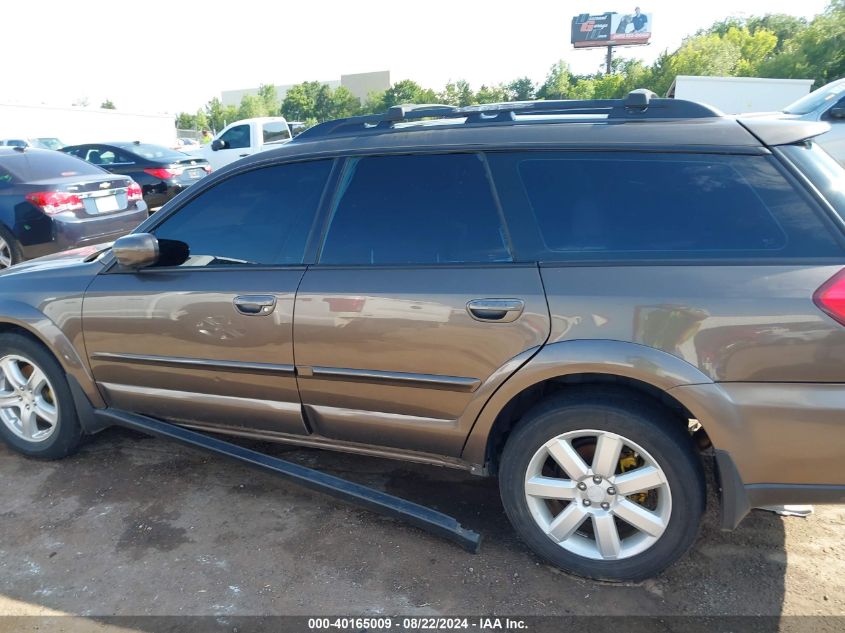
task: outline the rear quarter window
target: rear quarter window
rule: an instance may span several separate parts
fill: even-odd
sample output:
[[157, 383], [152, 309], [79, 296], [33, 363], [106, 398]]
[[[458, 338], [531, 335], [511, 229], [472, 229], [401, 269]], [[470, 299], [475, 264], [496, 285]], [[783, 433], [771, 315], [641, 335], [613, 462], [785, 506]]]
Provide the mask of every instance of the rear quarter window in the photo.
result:
[[538, 239], [526, 249], [517, 247], [521, 257], [552, 260], [699, 258], [776, 258], [794, 256], [842, 256], [843, 249], [831, 234], [831, 228], [806, 194], [798, 190], [769, 156], [746, 156], [616, 153], [547, 153], [534, 152], [498, 158], [499, 169], [505, 161], [523, 192], [525, 206], [537, 229]]

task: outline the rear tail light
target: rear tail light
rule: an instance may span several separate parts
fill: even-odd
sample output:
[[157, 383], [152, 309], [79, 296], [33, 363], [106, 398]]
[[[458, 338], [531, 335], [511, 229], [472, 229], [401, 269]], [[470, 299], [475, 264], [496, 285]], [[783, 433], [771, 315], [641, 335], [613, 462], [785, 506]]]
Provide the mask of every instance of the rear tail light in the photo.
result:
[[29, 202], [38, 207], [45, 213], [49, 215], [55, 215], [67, 211], [84, 210], [84, 204], [81, 198], [76, 194], [58, 191], [47, 191], [45, 192], [34, 192], [26, 194], [26, 198]]
[[817, 307], [841, 324], [845, 326], [845, 268], [837, 273], [816, 290], [813, 296], [813, 300]]
[[164, 180], [180, 176], [183, 172], [183, 168], [176, 168], [171, 167], [167, 168], [148, 168], [144, 169], [144, 172], [154, 177]]
[[127, 196], [129, 202], [136, 202], [142, 200], [142, 191], [141, 187], [137, 183], [133, 181], [129, 185], [127, 189]]

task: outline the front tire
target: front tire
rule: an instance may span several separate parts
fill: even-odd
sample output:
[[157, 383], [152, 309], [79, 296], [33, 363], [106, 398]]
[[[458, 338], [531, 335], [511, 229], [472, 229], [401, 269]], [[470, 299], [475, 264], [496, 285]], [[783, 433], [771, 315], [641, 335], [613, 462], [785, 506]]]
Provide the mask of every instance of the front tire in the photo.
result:
[[517, 532], [532, 550], [553, 564], [572, 574], [608, 581], [637, 581], [656, 575], [680, 557], [694, 542], [707, 499], [702, 465], [685, 425], [661, 406], [640, 395], [604, 389], [593, 389], [553, 397], [531, 410], [508, 439], [500, 462], [500, 493], [507, 515]]
[[47, 459], [57, 459], [73, 454], [80, 444], [82, 433], [65, 373], [54, 357], [39, 343], [19, 334], [9, 333], [0, 335], [0, 436], [7, 445], [16, 451], [28, 456]]

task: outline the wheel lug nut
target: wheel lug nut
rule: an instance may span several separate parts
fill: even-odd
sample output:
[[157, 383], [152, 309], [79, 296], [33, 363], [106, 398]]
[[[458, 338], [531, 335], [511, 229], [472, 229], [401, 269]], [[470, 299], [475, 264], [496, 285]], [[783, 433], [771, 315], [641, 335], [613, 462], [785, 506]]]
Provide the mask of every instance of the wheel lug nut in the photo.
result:
[[597, 484], [601, 483], [602, 479], [602, 477], [598, 475], [594, 475], [593, 477], [593, 481], [596, 485]]
[[616, 494], [616, 490], [614, 486], [613, 488], [612, 486], [607, 489], [607, 493], [611, 495], [615, 495]]
[[591, 505], [591, 501], [588, 499], [584, 499], [583, 501], [583, 505], [586, 507], [590, 506]]
[[609, 503], [605, 502], [604, 501], [601, 505], [601, 508], [604, 510], [608, 510], [610, 506]]
[[582, 482], [581, 482], [577, 484], [577, 488], [582, 491], [586, 490], [587, 486], [586, 483]]

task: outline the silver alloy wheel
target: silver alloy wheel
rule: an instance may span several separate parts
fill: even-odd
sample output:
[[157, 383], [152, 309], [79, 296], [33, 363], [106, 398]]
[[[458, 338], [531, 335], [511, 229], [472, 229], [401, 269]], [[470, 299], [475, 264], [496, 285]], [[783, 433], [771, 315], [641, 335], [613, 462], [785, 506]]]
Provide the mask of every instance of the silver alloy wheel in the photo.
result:
[[[525, 480], [525, 495], [532, 517], [548, 537], [569, 552], [586, 558], [598, 560], [619, 560], [639, 554], [654, 545], [665, 531], [671, 512], [671, 492], [663, 469], [643, 448], [630, 440], [614, 433], [596, 430], [579, 430], [560, 435], [545, 443], [534, 455], [528, 465]], [[621, 472], [619, 465], [623, 455], [636, 460], [637, 468]], [[578, 448], [588, 453], [593, 450], [592, 463], [587, 464]], [[637, 501], [648, 496], [651, 508]]]
[[8, 355], [0, 358], [0, 420], [18, 437], [29, 442], [42, 442], [50, 438], [57, 428], [58, 416], [58, 409], [52, 386], [43, 371], [29, 359], [16, 355]]
[[10, 267], [12, 264], [12, 254], [10, 245], [6, 241], [1, 235], [0, 238], [0, 269], [4, 269]]

